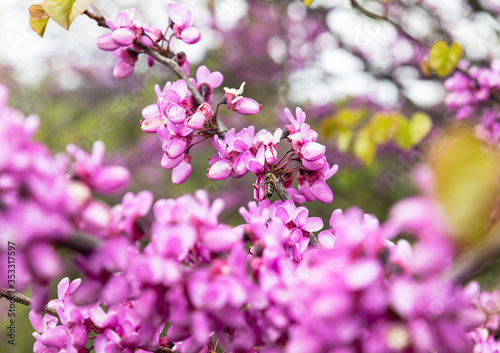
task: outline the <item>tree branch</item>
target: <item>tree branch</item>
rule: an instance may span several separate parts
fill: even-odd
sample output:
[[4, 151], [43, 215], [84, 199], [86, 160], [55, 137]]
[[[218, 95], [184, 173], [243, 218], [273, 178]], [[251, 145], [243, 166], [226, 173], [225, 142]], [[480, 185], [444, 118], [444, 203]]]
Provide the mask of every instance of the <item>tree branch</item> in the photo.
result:
[[467, 0], [467, 2], [472, 10], [475, 12], [485, 11], [484, 10], [484, 9], [480, 3], [479, 0]]
[[[151, 56], [158, 62], [170, 68], [175, 74], [179, 78], [185, 81], [189, 90], [193, 96], [198, 105], [202, 104], [204, 100], [201, 94], [185, 74], [174, 59], [167, 57], [164, 53], [160, 51], [160, 48], [153, 48], [142, 45], [139, 41], [134, 41], [134, 45], [146, 54]], [[93, 5], [93, 9], [99, 14], [95, 14], [87, 10], [83, 14], [96, 21], [99, 26], [109, 28], [106, 23], [104, 18], [97, 9]], [[226, 127], [218, 117], [216, 117], [216, 134], [223, 139], [228, 130]]]
[[98, 247], [101, 243], [99, 240], [93, 237], [79, 233], [75, 233], [71, 238], [64, 240], [55, 241], [54, 244], [83, 254], [88, 254]]
[[381, 20], [389, 23], [393, 25], [402, 35], [411, 40], [425, 47], [429, 47], [427, 44], [405, 31], [402, 26], [398, 23], [385, 16], [380, 15], [372, 12], [361, 6], [358, 0], [351, 0], [352, 7], [358, 9], [361, 13], [370, 18], [376, 20]]
[[480, 273], [484, 266], [494, 260], [498, 259], [500, 256], [500, 230], [496, 230], [488, 235], [482, 242], [469, 251], [459, 256], [455, 261], [453, 267], [450, 272], [449, 277], [459, 284], [467, 283]]
[[[20, 293], [13, 290], [4, 288], [0, 288], [0, 298], [3, 297], [9, 300], [12, 300], [18, 303], [22, 304], [26, 306], [31, 306], [31, 304], [32, 300], [28, 297], [27, 297]], [[47, 306], [46, 305], [43, 311], [47, 314], [57, 317], [58, 317], [57, 311], [54, 309]]]

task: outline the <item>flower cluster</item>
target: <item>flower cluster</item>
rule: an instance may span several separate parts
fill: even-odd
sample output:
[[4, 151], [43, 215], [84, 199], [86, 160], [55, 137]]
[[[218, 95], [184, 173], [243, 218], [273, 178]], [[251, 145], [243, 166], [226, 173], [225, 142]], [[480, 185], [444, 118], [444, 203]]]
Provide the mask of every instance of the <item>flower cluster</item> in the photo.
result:
[[[190, 79], [190, 81], [202, 95], [204, 101], [200, 105], [195, 99], [189, 90], [185, 81], [168, 82], [162, 91], [159, 86], [155, 87], [158, 98], [157, 103], [144, 108], [142, 114], [144, 119], [141, 123], [142, 131], [149, 133], [156, 133], [163, 142], [164, 155], [160, 165], [165, 169], [173, 169], [172, 180], [174, 184], [181, 184], [189, 177], [191, 170], [191, 157], [188, 153], [191, 146], [214, 136], [214, 141], [218, 141], [217, 128], [215, 121], [216, 117], [210, 104], [213, 96], [213, 90], [221, 85], [223, 77], [219, 71], [211, 72], [206, 66], [202, 66], [197, 69], [196, 79]], [[243, 86], [238, 90], [227, 89], [222, 104], [226, 104], [229, 109], [246, 115], [258, 113], [262, 107], [252, 99], [241, 96], [243, 90]], [[230, 131], [226, 135], [226, 139], [235, 133]]]
[[[91, 254], [80, 258], [79, 265], [87, 278], [82, 284], [64, 279], [59, 286], [59, 299], [50, 302], [49, 307], [56, 309], [61, 320], [60, 326], [53, 317], [32, 312], [30, 318], [37, 332], [34, 351], [80, 349], [87, 343], [87, 334], [93, 332], [94, 346], [99, 351], [155, 351], [160, 346], [169, 346], [180, 352], [191, 353], [213, 349], [211, 336], [215, 335], [226, 351], [290, 352], [306, 350], [313, 352], [360, 349], [367, 352], [392, 351], [429, 351], [468, 352], [478, 342], [485, 317], [483, 310], [498, 311], [484, 294], [480, 305], [473, 301], [470, 288], [463, 289], [443, 279], [442, 273], [451, 265], [452, 250], [433, 224], [418, 226], [410, 214], [403, 222], [391, 220], [381, 228], [375, 218], [356, 209], [332, 212], [329, 229], [320, 233], [320, 246], [308, 247], [308, 233], [322, 228], [321, 219], [308, 216], [307, 208], [294, 206], [293, 201], [250, 203], [248, 211], [241, 211], [248, 223], [235, 228], [219, 223], [217, 219], [224, 205], [218, 199], [210, 205], [206, 193], [199, 191], [196, 195], [157, 201], [153, 208], [155, 219], [151, 229], [151, 242], [143, 249], [125, 237], [112, 238]], [[414, 234], [418, 242], [414, 247], [405, 239], [392, 244], [383, 234], [392, 235], [395, 230]], [[394, 218], [406, 209], [407, 204], [401, 202], [391, 213]], [[486, 326], [494, 330], [499, 323], [492, 318]], [[165, 337], [158, 337], [166, 322], [169, 326]], [[251, 242], [248, 255], [243, 242]]]
[[500, 325], [500, 292], [497, 290], [491, 293], [489, 292], [481, 292], [478, 284], [474, 282], [467, 287], [471, 297], [471, 301], [470, 305], [483, 315], [483, 322], [481, 326], [468, 334], [474, 345], [474, 352], [492, 353], [496, 351], [500, 350], [500, 343], [498, 340], [498, 333]]
[[446, 80], [444, 84], [445, 88], [449, 91], [445, 99], [445, 104], [449, 109], [457, 111], [456, 115], [457, 119], [466, 119], [472, 116], [481, 105], [493, 97], [494, 92], [500, 88], [500, 60], [492, 60], [489, 68], [485, 67], [469, 66], [469, 63], [465, 61], [460, 62], [459, 66], [462, 70], [454, 73], [451, 77]]
[[[330, 203], [333, 199], [333, 193], [325, 181], [335, 174], [338, 169], [337, 165], [330, 167], [325, 156], [325, 147], [317, 142], [318, 134], [305, 123], [306, 114], [298, 107], [295, 118], [288, 109], [284, 110], [291, 124], [285, 126], [285, 131], [279, 128], [273, 133], [264, 129], [255, 134], [255, 128], [251, 126], [237, 133], [233, 129], [228, 132], [223, 140], [217, 136], [213, 136], [213, 144], [218, 152], [209, 161], [208, 177], [213, 180], [222, 180], [231, 176], [237, 178], [243, 176], [249, 171], [256, 174], [254, 197], [259, 201], [271, 196], [268, 192], [270, 183], [276, 189], [280, 180], [296, 202], [319, 200], [325, 203]], [[278, 144], [286, 137], [293, 147], [278, 160]], [[295, 170], [297, 172], [298, 192], [292, 188]], [[298, 161], [300, 166], [289, 166], [289, 162]]]
[[479, 118], [479, 123], [476, 127], [476, 132], [478, 136], [487, 142], [493, 145], [498, 145], [500, 142], [500, 116], [496, 107], [487, 107], [486, 103], [497, 100], [500, 87], [500, 60], [496, 59], [491, 61], [490, 67], [469, 66], [468, 61], [461, 61], [459, 64], [460, 71], [455, 72], [452, 76], [445, 81], [444, 85], [448, 92], [444, 102], [447, 108], [456, 111], [456, 118], [461, 120], [469, 118], [476, 114]]
[[[45, 145], [31, 140], [39, 125], [39, 118], [33, 115], [26, 117], [20, 112], [7, 106], [8, 92], [3, 84], [0, 88], [0, 135], [3, 152], [0, 158], [0, 221], [5, 242], [0, 247], [0, 256], [7, 264], [7, 245], [9, 240], [16, 244], [16, 267], [17, 273], [16, 290], [24, 290], [29, 284], [33, 285], [34, 308], [39, 311], [48, 299], [50, 281], [62, 273], [62, 262], [51, 246], [53, 243], [64, 242], [77, 230], [99, 236], [103, 229], [107, 229], [110, 219], [107, 215], [108, 206], [92, 197], [92, 191], [102, 193], [112, 193], [124, 188], [129, 181], [129, 171], [119, 165], [103, 166], [104, 148], [102, 142], [95, 142], [91, 156], [72, 144], [67, 146], [67, 153], [76, 160], [69, 168], [69, 157], [62, 154], [53, 156]], [[3, 266], [0, 286], [7, 287], [7, 268]]]
[[[124, 11], [119, 12], [114, 22], [106, 18], [106, 24], [112, 32], [103, 35], [98, 39], [97, 44], [101, 50], [110, 51], [112, 55], [119, 59], [114, 68], [113, 75], [118, 78], [123, 78], [129, 76], [133, 71], [139, 55], [142, 51], [134, 42], [139, 43], [143, 46], [147, 47], [151, 47], [164, 37], [159, 27], [144, 25], [140, 19], [135, 18], [135, 9], [129, 9]], [[154, 59], [147, 55], [147, 62], [150, 67], [154, 64]]]
[[[103, 35], [98, 39], [97, 44], [101, 50], [110, 51], [112, 55], [119, 59], [114, 68], [113, 75], [118, 78], [123, 78], [129, 76], [133, 72], [140, 53], [143, 52], [142, 47], [152, 48], [161, 40], [166, 38], [169, 32], [163, 33], [158, 27], [145, 24], [139, 19], [135, 17], [136, 10], [132, 8], [118, 13], [114, 22], [106, 18], [106, 24], [112, 32]], [[201, 38], [201, 33], [196, 27], [192, 26], [192, 17], [190, 11], [175, 2], [168, 5], [171, 23], [170, 27], [173, 31], [176, 38], [181, 40], [188, 44], [196, 44]], [[176, 58], [182, 68], [189, 73], [189, 63], [184, 55]], [[152, 66], [155, 61], [151, 56], [146, 55], [148, 65]]]

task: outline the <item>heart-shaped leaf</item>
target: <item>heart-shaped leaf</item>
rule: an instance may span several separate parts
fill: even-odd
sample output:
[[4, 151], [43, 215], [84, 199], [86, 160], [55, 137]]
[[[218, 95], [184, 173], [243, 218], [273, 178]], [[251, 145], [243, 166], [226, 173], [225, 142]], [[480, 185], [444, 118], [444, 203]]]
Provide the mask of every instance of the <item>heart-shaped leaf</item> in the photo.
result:
[[30, 21], [30, 25], [33, 30], [41, 37], [43, 37], [44, 32], [48, 22], [49, 16], [44, 10], [41, 3], [39, 4], [34, 4], [29, 7]]
[[431, 154], [429, 161], [434, 173], [436, 192], [438, 198], [454, 231], [455, 240], [464, 245], [474, 243], [481, 239], [488, 232], [490, 225], [490, 217], [494, 208], [500, 190], [499, 179], [499, 162], [497, 152], [488, 148], [468, 131], [447, 132]]
[[454, 69], [460, 58], [462, 54], [462, 46], [454, 41], [450, 47], [443, 39], [434, 43], [431, 48], [429, 54], [429, 64], [432, 69], [436, 71], [439, 76], [446, 76], [450, 74]]
[[410, 139], [413, 145], [417, 144], [429, 133], [432, 128], [432, 121], [430, 117], [426, 114], [421, 112], [416, 112], [411, 118], [409, 125], [409, 131]]
[[354, 151], [355, 155], [367, 165], [371, 164], [374, 158], [377, 147], [372, 137], [369, 129], [365, 126], [357, 135], [354, 144]]
[[397, 127], [396, 131], [395, 131], [393, 139], [396, 144], [403, 149], [409, 149], [412, 145], [412, 141], [411, 139], [409, 129], [410, 131], [410, 125], [407, 119], [405, 118], [401, 118], [396, 120]]
[[71, 24], [76, 17], [84, 12], [92, 4], [92, 0], [44, 0], [43, 5], [43, 10], [56, 22], [62, 27], [68, 30]]

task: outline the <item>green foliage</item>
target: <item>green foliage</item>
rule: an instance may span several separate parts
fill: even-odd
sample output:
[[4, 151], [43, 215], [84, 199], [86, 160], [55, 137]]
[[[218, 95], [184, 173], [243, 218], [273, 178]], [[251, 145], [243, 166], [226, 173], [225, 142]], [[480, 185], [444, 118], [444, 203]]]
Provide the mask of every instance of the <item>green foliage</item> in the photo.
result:
[[334, 137], [337, 143], [337, 147], [341, 152], [346, 152], [352, 143], [354, 154], [368, 166], [372, 163], [379, 146], [392, 142], [404, 150], [408, 150], [416, 145], [428, 134], [432, 127], [432, 121], [428, 115], [420, 112], [415, 113], [410, 119], [399, 113], [393, 112], [377, 112], [370, 117], [366, 111], [359, 109], [342, 108], [337, 113], [323, 121], [321, 130], [326, 137]]
[[437, 196], [439, 201], [443, 208], [452, 228], [456, 243], [463, 245], [468, 245], [476, 243], [482, 239], [489, 232], [491, 214], [495, 207], [497, 196], [500, 190], [499, 183], [498, 152], [488, 149], [468, 131], [449, 131], [442, 140], [437, 143], [429, 161], [434, 173]]
[[455, 42], [454, 41], [450, 47], [443, 39], [434, 43], [431, 48], [429, 54], [428, 67], [436, 72], [439, 76], [443, 77], [449, 75], [455, 68], [462, 54], [463, 49], [461, 45]]
[[30, 17], [30, 25], [33, 30], [42, 37], [43, 35], [49, 18], [53, 19], [53, 20], [66, 30], [68, 30], [73, 20], [87, 10], [94, 0], [44, 0], [41, 4], [31, 5], [29, 9]]
[[42, 38], [45, 30], [49, 17], [45, 12], [43, 8], [42, 3], [38, 4], [34, 4], [29, 7], [30, 19], [30, 25], [33, 30]]

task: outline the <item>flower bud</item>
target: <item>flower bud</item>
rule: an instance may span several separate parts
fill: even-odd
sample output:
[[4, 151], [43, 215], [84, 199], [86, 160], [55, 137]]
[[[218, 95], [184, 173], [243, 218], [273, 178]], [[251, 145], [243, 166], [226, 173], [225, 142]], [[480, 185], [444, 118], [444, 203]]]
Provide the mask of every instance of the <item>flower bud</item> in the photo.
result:
[[134, 33], [131, 29], [127, 28], [119, 28], [112, 32], [111, 37], [112, 40], [116, 43], [121, 46], [128, 46], [132, 44], [135, 38], [135, 34]]
[[208, 177], [212, 180], [222, 180], [228, 178], [231, 174], [233, 170], [232, 165], [229, 161], [225, 160], [219, 160], [219, 161], [212, 165], [207, 171]]
[[100, 168], [93, 178], [91, 184], [91, 188], [95, 191], [101, 193], [113, 193], [125, 188], [128, 183], [130, 179], [130, 174], [127, 168], [122, 166], [114, 165], [112, 166], [107, 166]]
[[98, 38], [97, 43], [98, 48], [102, 50], [108, 51], [112, 51], [118, 49], [119, 45], [111, 38], [111, 33], [108, 33]]
[[261, 110], [262, 106], [257, 102], [251, 98], [243, 97], [236, 102], [234, 106], [235, 110], [239, 113], [243, 115], [252, 115], [257, 113]]
[[185, 153], [183, 161], [179, 164], [179, 165], [174, 168], [173, 167], [172, 176], [172, 180], [173, 184], [179, 185], [183, 183], [187, 180], [190, 175], [192, 169], [191, 162], [191, 156]]

